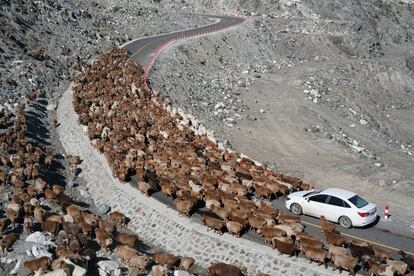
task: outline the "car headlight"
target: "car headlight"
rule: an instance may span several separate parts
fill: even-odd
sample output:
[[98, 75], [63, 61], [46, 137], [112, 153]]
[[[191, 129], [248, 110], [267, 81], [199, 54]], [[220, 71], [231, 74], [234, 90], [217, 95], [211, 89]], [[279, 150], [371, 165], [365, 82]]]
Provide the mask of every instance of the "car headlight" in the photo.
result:
[[286, 201], [289, 201], [291, 199], [288, 197], [287, 196]]

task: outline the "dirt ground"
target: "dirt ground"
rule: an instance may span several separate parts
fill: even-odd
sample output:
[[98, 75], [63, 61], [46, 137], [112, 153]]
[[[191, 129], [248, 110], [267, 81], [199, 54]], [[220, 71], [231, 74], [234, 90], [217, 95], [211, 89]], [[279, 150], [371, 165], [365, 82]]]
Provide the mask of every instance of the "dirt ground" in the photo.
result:
[[[264, 75], [259, 79], [250, 88], [240, 91], [240, 98], [249, 108], [249, 116], [245, 119], [237, 122], [237, 127], [233, 128], [224, 127], [220, 129], [229, 140], [234, 148], [258, 160], [265, 161], [280, 171], [301, 177], [305, 180], [316, 184], [316, 188], [339, 187], [355, 191], [378, 205], [378, 210], [381, 215], [385, 205], [390, 206], [391, 210], [395, 215], [393, 225], [384, 225], [408, 233], [413, 230], [414, 218], [412, 211], [412, 192], [402, 193], [385, 190], [392, 178], [398, 179], [398, 171], [403, 170], [408, 173], [414, 165], [413, 160], [397, 151], [393, 147], [383, 143], [380, 138], [370, 136], [370, 130], [361, 126], [349, 127], [350, 123], [348, 119], [334, 112], [328, 107], [317, 104], [307, 99], [303, 92], [302, 79], [311, 72], [331, 66], [331, 64], [309, 63], [298, 68], [283, 70], [277, 73]], [[383, 157], [380, 161], [395, 166], [393, 175], [389, 172], [391, 168], [377, 167], [370, 158], [361, 158], [360, 154], [349, 148], [334, 141], [330, 134], [324, 134], [321, 127], [326, 124], [348, 126], [343, 128], [353, 137], [364, 137], [363, 144], [368, 144]], [[366, 139], [377, 139], [370, 142]]]

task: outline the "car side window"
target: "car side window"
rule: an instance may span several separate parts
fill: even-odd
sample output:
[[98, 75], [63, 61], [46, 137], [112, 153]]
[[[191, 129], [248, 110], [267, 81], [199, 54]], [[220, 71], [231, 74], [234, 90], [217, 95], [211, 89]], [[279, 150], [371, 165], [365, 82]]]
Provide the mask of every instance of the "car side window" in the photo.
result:
[[332, 196], [331, 195], [328, 203], [331, 205], [341, 207], [346, 207], [345, 204], [346, 204], [342, 199]]
[[311, 197], [308, 199], [311, 201], [322, 203], [326, 203], [327, 195], [316, 195]]

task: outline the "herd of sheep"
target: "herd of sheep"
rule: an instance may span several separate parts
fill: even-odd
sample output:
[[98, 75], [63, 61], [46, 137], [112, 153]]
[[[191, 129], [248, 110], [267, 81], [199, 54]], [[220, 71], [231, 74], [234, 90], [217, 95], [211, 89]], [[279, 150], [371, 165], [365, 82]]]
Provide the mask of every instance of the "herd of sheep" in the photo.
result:
[[175, 112], [170, 112], [161, 99], [154, 100], [142, 79], [142, 72], [139, 66], [129, 60], [124, 50], [114, 48], [102, 55], [94, 64], [86, 65], [83, 72], [75, 78], [73, 105], [93, 145], [104, 154], [115, 175], [124, 182], [136, 174], [138, 179], [135, 183], [137, 189], [149, 196], [154, 191], [161, 191], [167, 196], [172, 198], [178, 212], [187, 216], [204, 207], [209, 210], [202, 215], [203, 222], [211, 229], [219, 233], [226, 231], [238, 237], [252, 228], [282, 253], [297, 256], [300, 251], [310, 260], [326, 265], [330, 260], [338, 270], [346, 269], [353, 274], [358, 266], [368, 269], [376, 275], [404, 275], [414, 268], [414, 259], [400, 251], [403, 260], [393, 260], [390, 253], [376, 246], [367, 243], [349, 242], [335, 229], [335, 225], [322, 217], [321, 225], [328, 247], [316, 236], [306, 233], [299, 217], [287, 214], [272, 207], [270, 200], [281, 196], [286, 197], [290, 191], [308, 190], [310, 185], [298, 178], [276, 173], [265, 166], [231, 151], [222, 149], [206, 135], [198, 135], [190, 128], [192, 123]]
[[[38, 275], [77, 275], [92, 275], [97, 261], [97, 249], [105, 256], [114, 251], [119, 257], [120, 261], [134, 269], [142, 272], [149, 271], [155, 276], [165, 275], [170, 270], [192, 271], [195, 261], [192, 257], [174, 256], [165, 252], [156, 252], [152, 254], [142, 254], [139, 250], [139, 237], [125, 229], [128, 219], [121, 213], [116, 211], [104, 216], [100, 216], [84, 207], [66, 193], [64, 185], [56, 184], [57, 180], [45, 177], [49, 172], [56, 171], [58, 160], [51, 146], [40, 145], [28, 138], [28, 128], [27, 107], [34, 104], [36, 97], [36, 93], [28, 93], [26, 97], [16, 108], [15, 114], [4, 109], [0, 111], [0, 146], [1, 152], [0, 161], [1, 165], [0, 174], [1, 194], [8, 194], [8, 200], [1, 203], [5, 207], [0, 210], [0, 253], [2, 257], [7, 257], [14, 248], [16, 242], [37, 234], [48, 236], [52, 242], [46, 251], [40, 251], [33, 257], [18, 261], [11, 273], [34, 273]], [[78, 166], [82, 160], [77, 156], [69, 156], [66, 160], [68, 173], [73, 176], [78, 170]], [[0, 269], [4, 270], [3, 262]], [[19, 267], [22, 263], [24, 268]]]

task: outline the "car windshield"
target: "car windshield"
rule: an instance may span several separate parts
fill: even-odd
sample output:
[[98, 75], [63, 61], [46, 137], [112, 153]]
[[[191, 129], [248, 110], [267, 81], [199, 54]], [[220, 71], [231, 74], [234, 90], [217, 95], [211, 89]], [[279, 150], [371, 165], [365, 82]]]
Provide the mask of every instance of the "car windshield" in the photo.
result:
[[303, 197], [306, 197], [311, 195], [318, 194], [322, 191], [320, 190], [316, 190], [318, 191], [312, 191], [303, 195]]
[[368, 203], [364, 198], [363, 198], [358, 195], [356, 195], [352, 197], [348, 199], [348, 200], [358, 208], [361, 208], [369, 204]]

